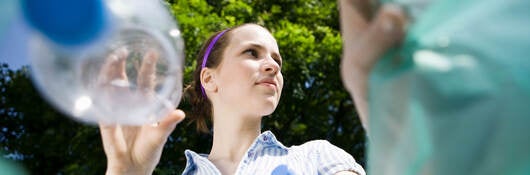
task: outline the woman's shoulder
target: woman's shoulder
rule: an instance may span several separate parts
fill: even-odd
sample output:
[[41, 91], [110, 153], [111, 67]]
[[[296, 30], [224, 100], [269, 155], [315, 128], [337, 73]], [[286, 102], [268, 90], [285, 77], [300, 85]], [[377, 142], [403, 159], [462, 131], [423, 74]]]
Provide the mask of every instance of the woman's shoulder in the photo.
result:
[[290, 154], [302, 156], [312, 159], [318, 158], [322, 156], [343, 157], [351, 157], [351, 155], [342, 149], [334, 145], [328, 141], [326, 140], [312, 140], [304, 143], [300, 145], [294, 145], [288, 148]]
[[319, 150], [332, 149], [339, 148], [326, 140], [310, 140], [312, 141], [308, 141], [300, 145], [291, 146], [290, 149], [302, 149]]
[[358, 164], [353, 157], [353, 156], [344, 150], [326, 140], [311, 140], [300, 145], [289, 147], [290, 151], [294, 152], [300, 156], [304, 156], [308, 160], [310, 160], [313, 165], [319, 169], [319, 172], [328, 172], [323, 174], [334, 174], [341, 171], [351, 171], [355, 172], [359, 174], [365, 174], [364, 170], [361, 165]]
[[316, 140], [312, 140], [308, 141], [301, 145], [316, 146], [335, 146], [332, 144], [327, 140], [318, 139]]

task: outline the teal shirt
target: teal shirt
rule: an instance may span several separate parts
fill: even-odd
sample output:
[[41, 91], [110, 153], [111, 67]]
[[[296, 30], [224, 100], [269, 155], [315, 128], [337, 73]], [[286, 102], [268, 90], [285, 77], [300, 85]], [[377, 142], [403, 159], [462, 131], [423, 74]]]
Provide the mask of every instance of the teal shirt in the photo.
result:
[[[530, 175], [530, 0], [438, 0], [432, 2], [418, 15], [410, 26], [404, 43], [397, 49], [390, 52], [377, 64], [371, 76], [369, 86], [370, 117], [369, 132], [368, 174], [379, 175], [383, 174], [410, 175], [421, 174], [440, 175], [444, 174], [481, 175], [485, 174], [498, 175]], [[393, 0], [399, 3], [408, 0]]]

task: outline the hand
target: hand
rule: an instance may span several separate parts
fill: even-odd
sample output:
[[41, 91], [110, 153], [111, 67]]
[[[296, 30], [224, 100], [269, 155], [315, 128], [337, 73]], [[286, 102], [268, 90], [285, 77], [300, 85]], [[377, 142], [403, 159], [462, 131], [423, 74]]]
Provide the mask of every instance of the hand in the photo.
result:
[[353, 97], [355, 104], [364, 127], [367, 129], [368, 123], [367, 88], [369, 74], [378, 59], [390, 48], [400, 42], [404, 35], [404, 28], [406, 21], [405, 16], [397, 6], [391, 5], [384, 5], [376, 14], [372, 20], [368, 19], [374, 15], [370, 14], [371, 10], [365, 10], [370, 7], [369, 0], [339, 0], [341, 30], [343, 41], [343, 54], [341, 62], [341, 75], [343, 83], [348, 91]]
[[168, 137], [174, 129], [177, 124], [184, 119], [185, 115], [181, 110], [175, 110], [167, 116], [155, 126], [151, 124], [140, 126], [108, 125], [100, 124], [100, 130], [107, 159], [107, 174], [151, 174], [154, 170], [160, 159], [164, 144], [165, 144]]
[[[166, 143], [167, 139], [178, 123], [185, 118], [184, 112], [180, 110], [176, 110], [171, 112], [159, 122], [155, 124], [148, 124], [141, 126], [130, 126], [100, 123], [100, 131], [107, 160], [107, 174], [151, 174], [154, 170], [160, 159], [164, 144]], [[158, 55], [154, 50], [150, 50], [145, 54], [138, 72], [137, 85], [138, 83], [138, 92], [132, 92], [128, 87], [129, 81], [125, 70], [126, 66], [126, 60], [129, 53], [125, 48], [121, 48], [110, 54], [100, 73], [100, 85], [105, 93], [123, 93], [126, 95], [133, 95], [139, 93], [146, 98], [152, 97], [153, 91], [155, 86], [156, 78], [155, 72]]]

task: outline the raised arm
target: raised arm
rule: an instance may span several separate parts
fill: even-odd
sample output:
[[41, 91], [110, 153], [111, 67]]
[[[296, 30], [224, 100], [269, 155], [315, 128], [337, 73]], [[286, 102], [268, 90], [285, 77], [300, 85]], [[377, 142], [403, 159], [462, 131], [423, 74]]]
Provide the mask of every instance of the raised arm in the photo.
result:
[[390, 48], [396, 45], [403, 37], [406, 20], [404, 15], [400, 8], [394, 5], [385, 5], [377, 11], [372, 19], [371, 9], [365, 9], [372, 7], [369, 0], [339, 0], [341, 32], [343, 41], [343, 53], [341, 63], [341, 76], [344, 85], [352, 97], [356, 106], [359, 115], [365, 129], [368, 129], [369, 116], [368, 111], [368, 82], [369, 74], [378, 59]]

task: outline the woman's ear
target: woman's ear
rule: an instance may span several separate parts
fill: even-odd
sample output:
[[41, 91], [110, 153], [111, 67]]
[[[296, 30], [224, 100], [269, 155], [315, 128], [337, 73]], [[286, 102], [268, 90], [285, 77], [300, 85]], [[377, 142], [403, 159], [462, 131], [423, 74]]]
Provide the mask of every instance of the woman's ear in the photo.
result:
[[206, 67], [202, 69], [200, 75], [201, 84], [202, 84], [205, 91], [206, 92], [216, 92], [217, 90], [217, 86], [215, 80], [214, 70]]

